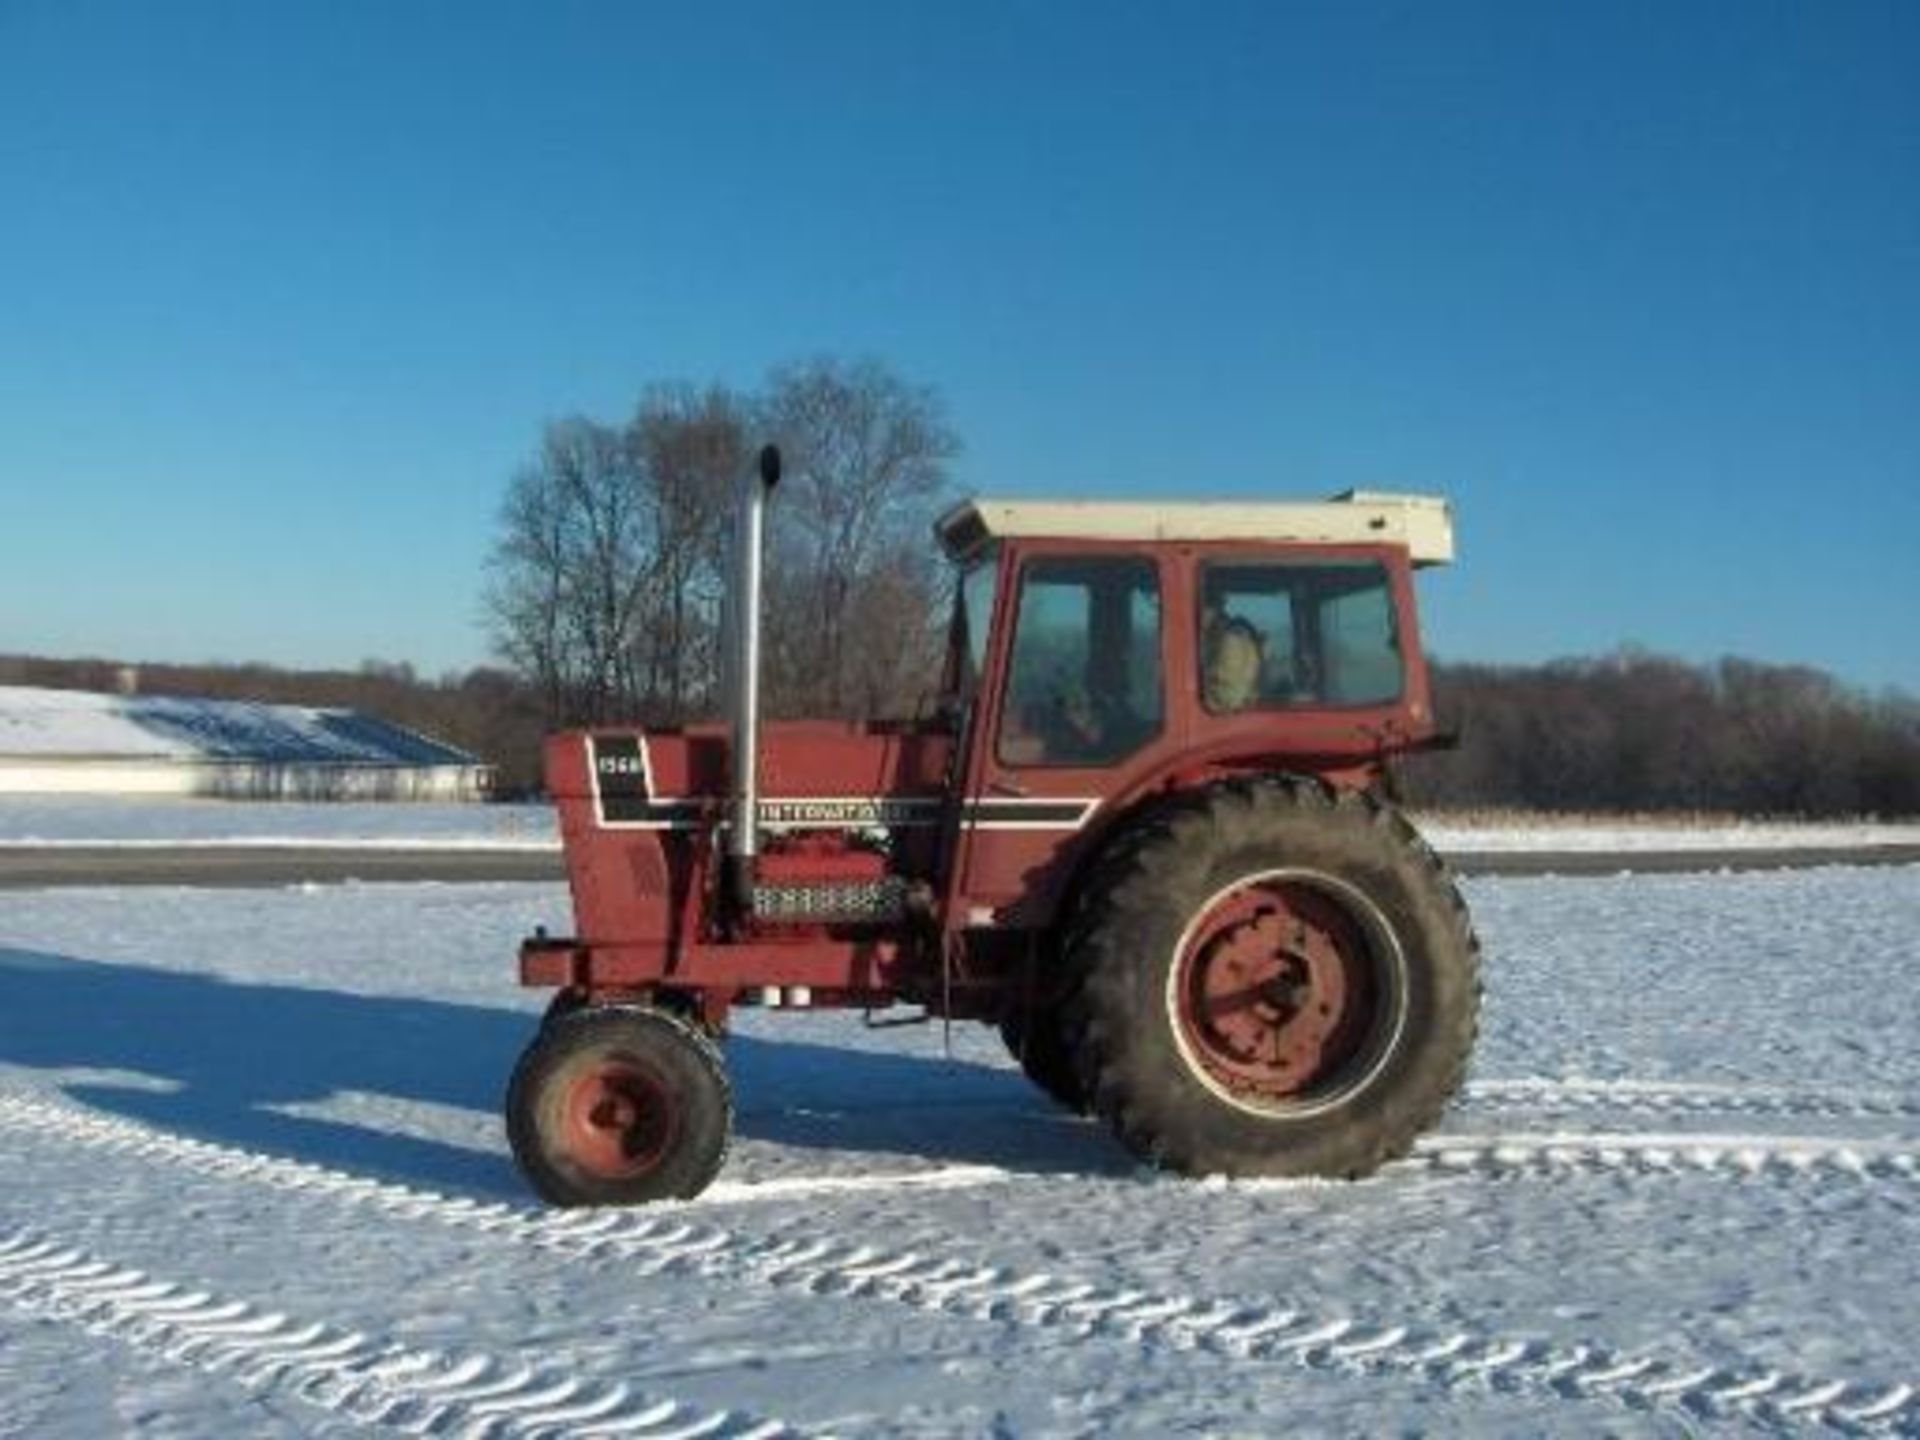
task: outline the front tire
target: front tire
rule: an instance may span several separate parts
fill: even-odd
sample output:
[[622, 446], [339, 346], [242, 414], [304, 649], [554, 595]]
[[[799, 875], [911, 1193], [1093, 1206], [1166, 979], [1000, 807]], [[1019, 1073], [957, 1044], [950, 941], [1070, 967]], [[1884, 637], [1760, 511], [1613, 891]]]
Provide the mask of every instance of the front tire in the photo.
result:
[[1437, 1117], [1461, 1081], [1477, 1028], [1479, 986], [1476, 942], [1462, 901], [1440, 862], [1397, 811], [1370, 795], [1335, 790], [1313, 779], [1287, 779], [1225, 783], [1158, 817], [1097, 874], [1068, 960], [1084, 978], [1068, 1020], [1080, 1074], [1095, 1109], [1133, 1152], [1152, 1163], [1192, 1174], [1361, 1176], [1404, 1152]]
[[517, 1064], [504, 1102], [508, 1136], [517, 1163], [541, 1197], [562, 1206], [632, 1204], [698, 1195], [718, 1173], [731, 1139], [731, 1094], [717, 1046], [689, 1022], [655, 1009], [593, 1006], [548, 1018]]

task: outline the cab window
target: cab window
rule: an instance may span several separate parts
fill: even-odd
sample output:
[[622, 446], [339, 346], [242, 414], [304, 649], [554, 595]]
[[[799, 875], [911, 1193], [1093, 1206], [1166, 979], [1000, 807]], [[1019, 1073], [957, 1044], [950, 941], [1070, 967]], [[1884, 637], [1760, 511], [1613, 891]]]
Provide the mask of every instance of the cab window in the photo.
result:
[[1200, 691], [1204, 707], [1217, 714], [1250, 709], [1379, 706], [1396, 702], [1402, 694], [1404, 669], [1388, 570], [1380, 562], [1292, 561], [1283, 563], [1215, 562], [1201, 567]]
[[961, 581], [960, 596], [962, 623], [964, 627], [964, 657], [966, 680], [969, 686], [978, 679], [984, 666], [986, 646], [991, 624], [993, 599], [998, 570], [998, 554], [990, 554], [977, 561], [966, 571]]
[[1008, 681], [1000, 719], [998, 755], [1009, 766], [1095, 766], [1113, 763], [1137, 751], [1160, 731], [1164, 711], [1160, 647], [1161, 610], [1157, 567], [1139, 557], [1064, 557], [1033, 559], [1022, 568]]

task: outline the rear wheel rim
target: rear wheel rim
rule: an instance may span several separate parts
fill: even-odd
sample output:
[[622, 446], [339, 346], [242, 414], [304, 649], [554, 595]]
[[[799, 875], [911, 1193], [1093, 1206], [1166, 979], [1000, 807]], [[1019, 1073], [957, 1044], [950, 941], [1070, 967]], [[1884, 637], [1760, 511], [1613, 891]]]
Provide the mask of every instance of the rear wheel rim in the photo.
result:
[[1286, 868], [1244, 876], [1223, 888], [1202, 904], [1176, 944], [1166, 1000], [1176, 1042], [1194, 1078], [1239, 1109], [1266, 1116], [1300, 1116], [1338, 1105], [1372, 1082], [1391, 1054], [1405, 1020], [1405, 959], [1393, 929], [1374, 901], [1346, 881], [1318, 872]]
[[629, 1180], [654, 1170], [670, 1149], [679, 1128], [679, 1115], [670, 1092], [649, 1069], [629, 1060], [614, 1058], [598, 1060], [566, 1084], [559, 1111], [565, 1151], [581, 1169], [602, 1180]]

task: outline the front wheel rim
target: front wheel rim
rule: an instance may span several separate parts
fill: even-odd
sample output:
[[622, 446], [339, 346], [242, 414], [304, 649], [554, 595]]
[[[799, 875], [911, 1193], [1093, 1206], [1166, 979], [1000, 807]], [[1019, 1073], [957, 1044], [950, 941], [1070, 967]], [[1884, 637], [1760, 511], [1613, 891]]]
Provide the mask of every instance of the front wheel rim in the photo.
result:
[[1377, 1077], [1396, 1046], [1405, 1021], [1406, 961], [1397, 936], [1377, 904], [1353, 885], [1328, 874], [1301, 869], [1277, 869], [1240, 877], [1203, 902], [1177, 942], [1168, 978], [1167, 1006], [1176, 1044], [1195, 1079], [1240, 1110], [1266, 1117], [1301, 1117], [1350, 1100]]
[[631, 1180], [655, 1170], [671, 1147], [679, 1128], [677, 1110], [666, 1087], [646, 1068], [625, 1059], [611, 1058], [594, 1063], [565, 1085], [559, 1116], [565, 1151], [582, 1170], [603, 1181]]

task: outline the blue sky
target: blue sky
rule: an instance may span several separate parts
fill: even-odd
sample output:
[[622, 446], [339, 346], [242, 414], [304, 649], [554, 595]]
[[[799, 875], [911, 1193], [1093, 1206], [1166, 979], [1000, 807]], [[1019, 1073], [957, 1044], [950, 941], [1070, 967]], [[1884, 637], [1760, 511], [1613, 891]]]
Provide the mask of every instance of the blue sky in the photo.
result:
[[878, 356], [942, 393], [967, 446], [956, 477], [969, 490], [1090, 496], [1318, 494], [1353, 485], [1447, 492], [1457, 503], [1463, 560], [1428, 584], [1430, 645], [1453, 658], [1534, 659], [1635, 643], [1700, 659], [1727, 652], [1825, 665], [1858, 685], [1920, 686], [1920, 5], [856, 5], [101, 4], [0, 0], [0, 651], [351, 665], [377, 655], [439, 671], [485, 658], [477, 591], [499, 495], [546, 419], [574, 411], [620, 419], [649, 379], [757, 381], [771, 363], [820, 352]]

